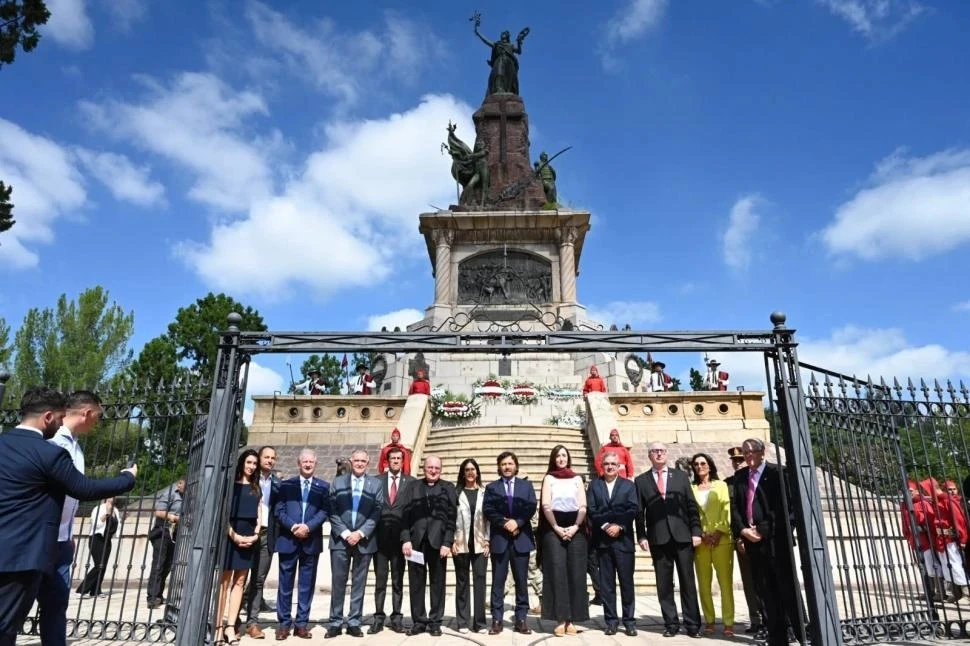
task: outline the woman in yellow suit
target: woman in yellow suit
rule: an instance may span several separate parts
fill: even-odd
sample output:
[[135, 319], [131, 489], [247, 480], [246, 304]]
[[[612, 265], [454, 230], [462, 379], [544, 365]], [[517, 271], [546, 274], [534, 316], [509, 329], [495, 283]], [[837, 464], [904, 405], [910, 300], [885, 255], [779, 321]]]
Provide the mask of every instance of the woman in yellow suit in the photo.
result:
[[712, 635], [715, 631], [715, 613], [712, 592], [712, 571], [716, 575], [720, 591], [722, 618], [725, 636], [733, 636], [734, 610], [733, 583], [734, 552], [731, 536], [731, 516], [728, 486], [718, 479], [716, 466], [712, 458], [703, 452], [692, 456], [691, 465], [694, 476], [692, 489], [700, 511], [702, 527], [702, 543], [695, 548], [695, 565], [701, 609], [705, 625], [704, 632]]

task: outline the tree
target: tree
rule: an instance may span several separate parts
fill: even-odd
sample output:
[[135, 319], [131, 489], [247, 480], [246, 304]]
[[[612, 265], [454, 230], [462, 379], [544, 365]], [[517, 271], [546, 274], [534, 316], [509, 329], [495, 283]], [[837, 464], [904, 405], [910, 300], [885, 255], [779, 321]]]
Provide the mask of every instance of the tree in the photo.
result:
[[14, 338], [14, 381], [20, 391], [33, 384], [47, 384], [54, 387], [96, 389], [105, 384], [112, 375], [124, 368], [131, 359], [132, 354], [127, 345], [133, 333], [134, 315], [126, 312], [116, 303], [109, 304], [109, 293], [99, 286], [81, 292], [76, 301], [70, 301], [62, 293], [55, 309], [30, 309]]
[[670, 386], [668, 390], [671, 391], [681, 391], [681, 382], [679, 378], [672, 378]]
[[10, 200], [13, 188], [12, 186], [6, 186], [3, 181], [0, 181], [0, 233], [9, 230], [15, 223], [13, 216], [13, 205]]
[[179, 365], [178, 350], [171, 337], [163, 334], [149, 341], [142, 349], [135, 360], [129, 366], [125, 376], [140, 381], [154, 383], [163, 380], [167, 383], [176, 381], [189, 375], [190, 371], [187, 367]]
[[0, 318], [0, 369], [7, 368], [9, 360], [12, 355], [12, 348], [9, 344], [10, 340], [10, 328], [5, 319]]
[[[299, 381], [304, 381], [312, 370], [317, 370], [327, 385], [326, 394], [335, 395], [340, 394], [344, 375], [341, 363], [335, 356], [328, 354], [321, 355], [313, 354], [301, 365], [300, 375], [294, 377]], [[295, 393], [295, 384], [291, 383], [288, 392]]]
[[50, 13], [44, 0], [0, 0], [0, 68], [5, 64], [11, 64], [15, 59], [18, 45], [26, 52], [32, 51], [39, 44], [40, 36], [36, 29], [48, 21]]
[[694, 368], [690, 368], [689, 375], [689, 381], [691, 390], [696, 391], [700, 391], [704, 390], [703, 376], [699, 371]]
[[202, 372], [212, 370], [218, 351], [219, 333], [228, 327], [227, 316], [234, 311], [242, 316], [240, 330], [251, 331], [265, 331], [267, 328], [259, 312], [250, 307], [242, 305], [227, 295], [210, 293], [205, 297], [197, 300], [194, 304], [178, 310], [174, 321], [168, 327], [168, 336], [176, 346], [178, 360], [189, 360], [191, 369]]

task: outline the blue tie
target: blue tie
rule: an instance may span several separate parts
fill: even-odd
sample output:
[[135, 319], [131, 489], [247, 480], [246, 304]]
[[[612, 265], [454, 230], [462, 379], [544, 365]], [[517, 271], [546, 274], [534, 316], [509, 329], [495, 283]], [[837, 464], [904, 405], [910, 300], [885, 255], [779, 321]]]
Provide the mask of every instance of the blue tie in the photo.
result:
[[354, 529], [356, 527], [356, 521], [361, 495], [360, 486], [361, 480], [358, 478], [354, 478], [352, 501], [352, 508], [351, 523]]
[[309, 480], [303, 480], [302, 503], [302, 510], [303, 516], [302, 520], [305, 521], [306, 510], [308, 501], [310, 488], [310, 484]]

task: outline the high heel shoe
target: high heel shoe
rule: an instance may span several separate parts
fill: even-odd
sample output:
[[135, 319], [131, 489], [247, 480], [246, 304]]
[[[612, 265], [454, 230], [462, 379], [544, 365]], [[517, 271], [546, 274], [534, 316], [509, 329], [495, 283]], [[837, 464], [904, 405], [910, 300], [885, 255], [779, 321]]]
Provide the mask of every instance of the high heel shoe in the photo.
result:
[[240, 637], [233, 626], [233, 633], [231, 638], [227, 635], [224, 641], [225, 644], [228, 644], [228, 646], [238, 646], [240, 643]]
[[220, 625], [215, 628], [214, 635], [214, 646], [228, 646], [225, 638], [225, 625]]

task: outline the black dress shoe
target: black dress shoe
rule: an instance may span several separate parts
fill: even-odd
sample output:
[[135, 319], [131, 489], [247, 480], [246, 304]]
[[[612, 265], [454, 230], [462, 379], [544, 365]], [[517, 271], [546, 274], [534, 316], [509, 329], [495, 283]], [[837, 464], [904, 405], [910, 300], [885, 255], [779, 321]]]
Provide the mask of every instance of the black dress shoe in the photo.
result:
[[384, 628], [383, 622], [378, 620], [373, 623], [368, 630], [368, 634], [376, 634], [381, 632]]
[[686, 634], [687, 634], [688, 637], [693, 638], [701, 638], [700, 631], [696, 629], [693, 630], [688, 630]]
[[627, 625], [624, 629], [625, 634], [628, 636], [637, 636], [638, 632], [635, 626], [631, 625]]
[[401, 621], [396, 621], [392, 620], [388, 626], [390, 630], [397, 633], [402, 633], [406, 631]]
[[613, 625], [607, 625], [604, 631], [604, 635], [610, 636], [618, 634], [617, 633], [617, 626]]
[[753, 624], [745, 630], [745, 634], [750, 634], [754, 635], [762, 631], [762, 626], [759, 624]]
[[602, 599], [599, 594], [595, 594], [593, 598], [588, 602], [592, 605], [603, 605], [603, 603]]
[[415, 624], [405, 633], [409, 636], [414, 636], [426, 632], [427, 630], [425, 626], [421, 624]]
[[346, 634], [355, 637], [363, 637], [364, 635], [362, 629], [358, 626], [352, 626], [347, 628]]
[[329, 627], [326, 632], [324, 636], [325, 639], [328, 639], [340, 636], [342, 632], [341, 627]]
[[498, 620], [493, 621], [489, 630], [488, 634], [493, 635], [499, 634], [503, 631], [504, 627], [502, 621]]
[[437, 626], [433, 626], [428, 630], [428, 634], [435, 637], [442, 636], [442, 632], [441, 628]]
[[663, 637], [667, 637], [668, 638], [676, 636], [679, 632], [679, 628], [673, 627], [665, 628], [663, 633]]

